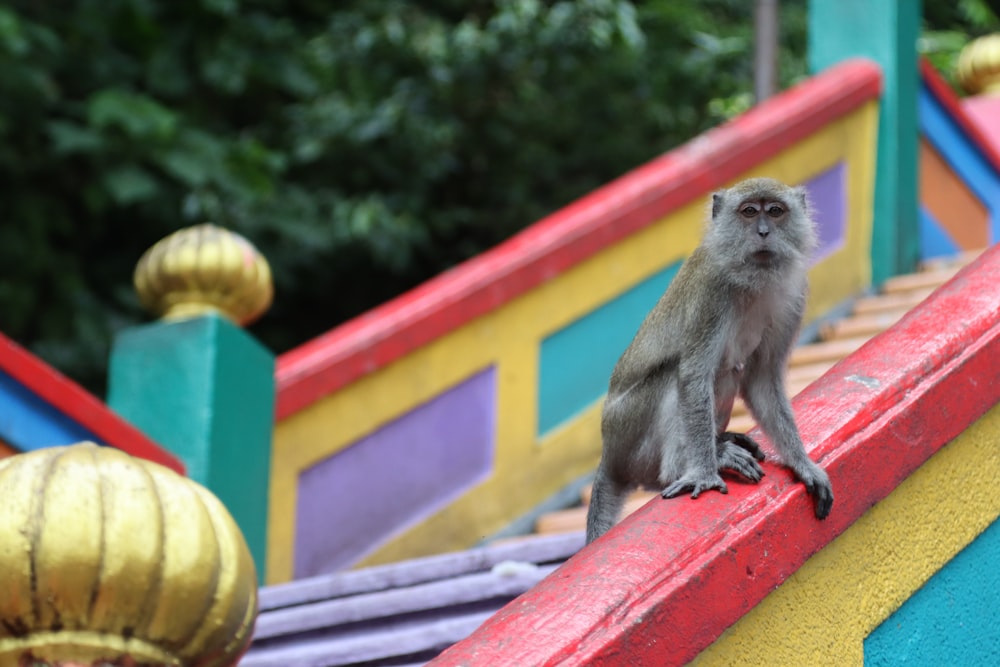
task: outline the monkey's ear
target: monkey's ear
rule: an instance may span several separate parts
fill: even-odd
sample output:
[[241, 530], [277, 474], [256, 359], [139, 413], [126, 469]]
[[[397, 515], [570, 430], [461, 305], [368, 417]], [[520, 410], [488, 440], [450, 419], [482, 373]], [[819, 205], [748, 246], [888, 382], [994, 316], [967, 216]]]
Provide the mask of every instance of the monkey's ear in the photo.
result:
[[713, 219], [718, 215], [722, 207], [723, 197], [723, 192], [717, 192], [713, 193], [712, 206], [711, 210]]
[[808, 210], [810, 206], [808, 191], [805, 186], [798, 186], [794, 188], [794, 190], [796, 195], [804, 209]]

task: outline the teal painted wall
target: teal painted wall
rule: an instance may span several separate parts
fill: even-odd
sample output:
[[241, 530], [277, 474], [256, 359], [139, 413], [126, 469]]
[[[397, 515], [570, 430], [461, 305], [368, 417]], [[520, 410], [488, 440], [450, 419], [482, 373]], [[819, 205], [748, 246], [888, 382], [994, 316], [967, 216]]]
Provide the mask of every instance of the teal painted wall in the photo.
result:
[[873, 282], [877, 284], [894, 275], [912, 270], [919, 258], [918, 174], [917, 94], [919, 77], [916, 44], [919, 33], [922, 3], [918, 0], [810, 0], [808, 56], [811, 72], [817, 73], [850, 57], [866, 57], [878, 63], [883, 69], [883, 95], [880, 106], [872, 250]]
[[681, 266], [678, 262], [655, 274], [590, 313], [551, 335], [542, 341], [539, 365], [539, 388], [538, 433], [543, 434], [571, 418], [595, 402], [606, 392], [609, 378], [614, 365], [637, 331], [645, 316], [655, 304]]
[[115, 340], [110, 361], [108, 403], [111, 408], [184, 461], [190, 478], [207, 487], [223, 502], [239, 526], [254, 558], [259, 578], [265, 571], [268, 496], [275, 395], [273, 354], [243, 330], [224, 318], [214, 314], [185, 320], [160, 322], [123, 331]]
[[996, 565], [1000, 558], [1000, 523], [995, 523], [951, 560], [893, 614], [871, 633], [864, 643], [864, 663], [866, 667], [1000, 665], [1000, 624], [997, 620], [997, 607], [1000, 594], [1000, 569]]

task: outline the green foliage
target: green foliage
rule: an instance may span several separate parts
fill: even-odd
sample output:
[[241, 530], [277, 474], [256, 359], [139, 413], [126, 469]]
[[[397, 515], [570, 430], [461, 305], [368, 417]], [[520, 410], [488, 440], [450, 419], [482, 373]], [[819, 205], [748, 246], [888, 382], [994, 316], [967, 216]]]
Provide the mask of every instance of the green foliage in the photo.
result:
[[[253, 330], [275, 351], [283, 351], [481, 251], [588, 191], [748, 107], [751, 87], [752, 3], [741, 0], [410, 0], [170, 0], [77, 0], [68, 4], [15, 0], [0, 7], [0, 189], [6, 217], [0, 228], [0, 329], [99, 391], [112, 333], [144, 319], [129, 283], [134, 264], [147, 247], [177, 228], [211, 220], [250, 237], [271, 262], [276, 280], [276, 306]], [[782, 2], [781, 76], [785, 86], [805, 75], [805, 0]]]
[[927, 57], [937, 70], [942, 73], [956, 91], [961, 90], [954, 78], [960, 50], [973, 38], [1000, 30], [1000, 0], [924, 0], [924, 29], [917, 46], [920, 53]]
[[0, 181], [8, 219], [0, 229], [0, 328], [70, 374], [99, 389], [110, 339], [115, 331], [143, 319], [129, 284], [133, 265], [146, 248], [176, 228], [208, 220], [232, 227], [256, 242], [274, 266], [277, 305], [254, 331], [277, 352], [289, 348], [490, 246], [536, 219], [743, 108], [748, 87], [750, 31], [747, 4], [736, 0], [673, 2], [486, 0], [371, 0], [331, 3], [314, 0], [83, 0], [58, 4], [19, 0], [0, 8]]

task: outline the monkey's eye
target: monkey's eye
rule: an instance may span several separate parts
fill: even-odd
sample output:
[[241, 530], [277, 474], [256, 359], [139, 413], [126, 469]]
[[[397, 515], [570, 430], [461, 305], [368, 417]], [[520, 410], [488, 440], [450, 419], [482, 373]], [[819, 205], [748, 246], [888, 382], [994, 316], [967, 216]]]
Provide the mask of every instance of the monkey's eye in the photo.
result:
[[767, 214], [771, 217], [775, 218], [779, 217], [784, 213], [784, 209], [778, 205], [772, 205], [767, 208]]
[[757, 216], [759, 212], [758, 208], [755, 206], [750, 204], [746, 204], [741, 208], [740, 213], [744, 216], [749, 218]]

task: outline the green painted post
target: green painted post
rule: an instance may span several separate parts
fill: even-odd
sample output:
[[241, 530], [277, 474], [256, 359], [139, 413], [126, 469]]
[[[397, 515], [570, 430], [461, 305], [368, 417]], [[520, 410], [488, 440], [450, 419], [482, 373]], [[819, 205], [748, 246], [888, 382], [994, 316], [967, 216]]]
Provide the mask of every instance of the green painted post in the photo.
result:
[[893, 275], [912, 270], [919, 258], [918, 195], [918, 134], [917, 113], [918, 69], [916, 44], [919, 34], [922, 3], [918, 0], [809, 0], [809, 68], [815, 73], [850, 57], [862, 56], [874, 60], [882, 67], [884, 80], [879, 121], [872, 252], [873, 283], [878, 284]]
[[146, 306], [167, 319], [121, 332], [114, 342], [110, 361], [108, 403], [111, 408], [183, 460], [190, 478], [206, 486], [225, 504], [245, 536], [261, 582], [265, 573], [269, 478], [275, 400], [274, 355], [235, 323], [255, 318], [269, 305], [271, 296], [270, 273], [265, 261], [243, 238], [214, 227], [202, 226], [180, 231], [148, 250], [136, 269], [136, 288]]

